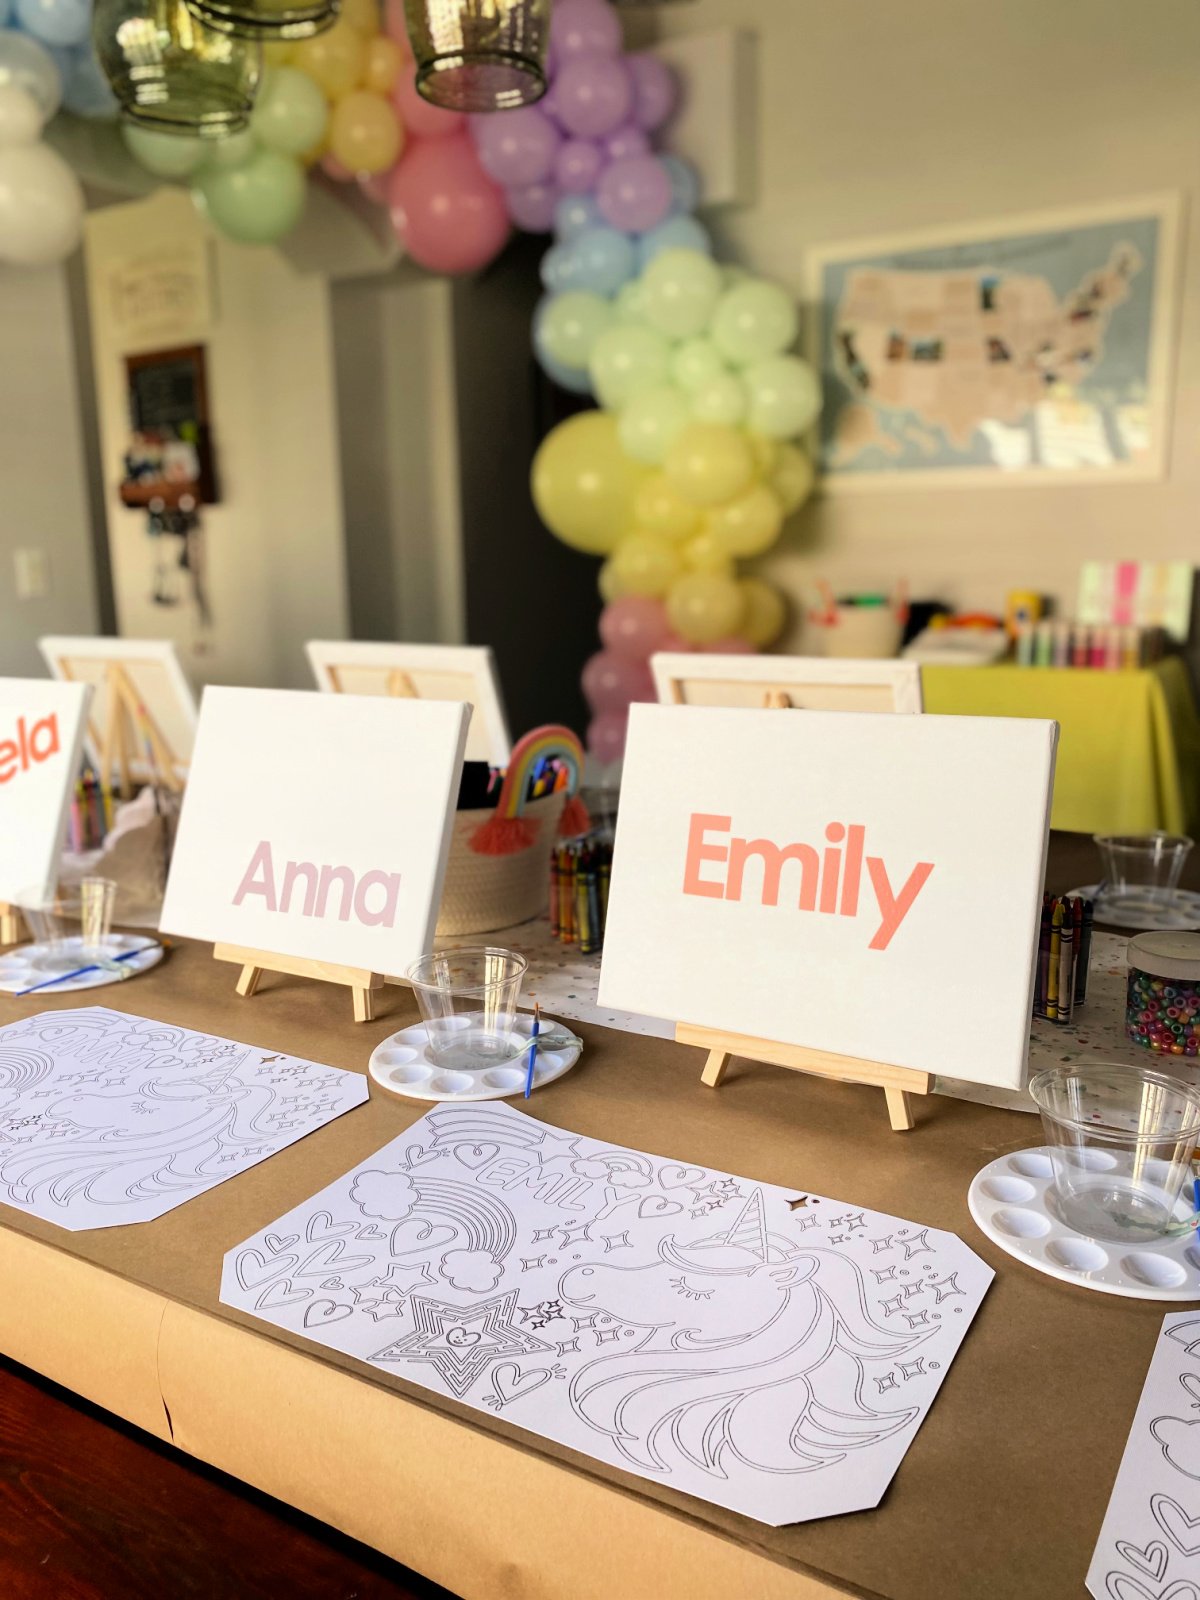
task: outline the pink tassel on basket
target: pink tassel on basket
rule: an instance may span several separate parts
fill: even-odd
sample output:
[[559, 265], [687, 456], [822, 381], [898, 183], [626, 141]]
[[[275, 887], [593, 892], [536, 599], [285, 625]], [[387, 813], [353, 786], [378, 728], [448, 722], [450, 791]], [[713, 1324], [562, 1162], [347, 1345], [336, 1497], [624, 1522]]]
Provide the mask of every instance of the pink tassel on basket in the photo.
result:
[[479, 854], [498, 856], [513, 854], [531, 847], [537, 838], [537, 823], [523, 816], [533, 768], [539, 761], [554, 758], [562, 762], [569, 772], [569, 796], [563, 815], [564, 824], [569, 814], [577, 822], [581, 811], [586, 822], [587, 813], [575, 796], [581, 780], [584, 756], [581, 742], [571, 730], [561, 725], [547, 725], [528, 732], [514, 747], [505, 775], [495, 814], [475, 830], [469, 842], [471, 850]]
[[580, 796], [576, 794], [569, 797], [565, 805], [559, 823], [558, 832], [559, 838], [574, 838], [589, 832], [591, 828], [591, 819], [586, 805]]

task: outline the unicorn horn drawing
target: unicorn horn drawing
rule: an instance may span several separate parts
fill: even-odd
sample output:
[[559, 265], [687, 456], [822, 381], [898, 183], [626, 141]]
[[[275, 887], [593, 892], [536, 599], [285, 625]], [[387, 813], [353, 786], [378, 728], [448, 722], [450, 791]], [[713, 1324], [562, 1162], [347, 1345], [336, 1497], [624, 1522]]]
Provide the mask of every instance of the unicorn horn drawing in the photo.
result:
[[672, 1234], [661, 1239], [653, 1261], [621, 1267], [599, 1263], [571, 1268], [560, 1277], [559, 1298], [584, 1311], [601, 1311], [645, 1332], [633, 1348], [591, 1362], [578, 1372], [569, 1389], [573, 1408], [586, 1424], [611, 1438], [616, 1449], [640, 1470], [665, 1474], [686, 1463], [722, 1479], [745, 1471], [795, 1474], [819, 1471], [902, 1431], [919, 1416], [919, 1407], [880, 1413], [865, 1402], [866, 1363], [892, 1363], [930, 1334], [884, 1329], [870, 1316], [858, 1267], [842, 1253], [818, 1246], [806, 1247], [768, 1232], [761, 1194], [757, 1189], [727, 1231], [683, 1244]]

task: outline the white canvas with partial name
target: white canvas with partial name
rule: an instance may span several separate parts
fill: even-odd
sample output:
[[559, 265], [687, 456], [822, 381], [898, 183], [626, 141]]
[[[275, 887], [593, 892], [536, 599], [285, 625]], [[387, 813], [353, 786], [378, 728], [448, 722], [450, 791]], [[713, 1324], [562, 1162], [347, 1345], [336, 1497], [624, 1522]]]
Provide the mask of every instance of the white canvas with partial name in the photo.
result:
[[71, 794], [78, 774], [85, 712], [92, 692], [87, 685], [18, 678], [0, 678], [0, 903], [12, 903], [26, 891], [49, 892], [56, 879]]

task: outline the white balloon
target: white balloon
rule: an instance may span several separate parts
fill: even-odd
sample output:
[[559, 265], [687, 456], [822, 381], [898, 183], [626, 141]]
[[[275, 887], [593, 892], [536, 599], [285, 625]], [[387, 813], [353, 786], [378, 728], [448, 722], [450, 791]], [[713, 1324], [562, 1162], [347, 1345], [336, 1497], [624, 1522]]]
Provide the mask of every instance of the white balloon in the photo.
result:
[[0, 83], [0, 147], [35, 144], [39, 139], [43, 122], [42, 112], [37, 102], [31, 94], [13, 84]]
[[37, 266], [55, 263], [70, 255], [80, 242], [84, 209], [83, 192], [71, 168], [58, 154], [43, 143], [0, 148], [0, 261], [19, 266]]
[[32, 94], [40, 107], [45, 121], [49, 121], [59, 109], [62, 96], [62, 80], [58, 66], [44, 44], [13, 30], [0, 30], [0, 84], [12, 84]]

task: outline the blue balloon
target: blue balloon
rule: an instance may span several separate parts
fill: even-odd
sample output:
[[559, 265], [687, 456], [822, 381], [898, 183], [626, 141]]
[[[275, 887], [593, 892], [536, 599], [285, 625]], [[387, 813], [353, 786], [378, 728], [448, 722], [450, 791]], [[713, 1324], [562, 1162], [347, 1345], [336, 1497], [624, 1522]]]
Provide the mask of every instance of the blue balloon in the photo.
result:
[[[558, 241], [569, 241], [587, 229], [604, 225], [596, 201], [589, 195], [568, 195], [561, 199], [556, 206], [554, 216], [554, 230]], [[1, 6], [5, 0], [0, 0]]]
[[91, 40], [71, 50], [56, 52], [63, 78], [63, 103], [67, 110], [79, 117], [93, 120], [112, 119], [118, 115], [118, 103], [96, 57]]
[[9, 27], [13, 9], [13, 0], [0, 0], [0, 29]]
[[567, 245], [555, 247], [564, 250], [570, 258], [568, 269], [570, 288], [587, 290], [610, 298], [636, 274], [636, 251], [633, 241], [625, 234], [606, 227], [587, 228]]
[[552, 293], [561, 292], [571, 286], [573, 262], [569, 245], [560, 243], [550, 247], [541, 260], [539, 271], [543, 286]]
[[696, 210], [700, 196], [700, 183], [695, 171], [685, 160], [670, 154], [660, 154], [659, 159], [669, 176], [673, 194], [673, 213], [679, 215], [690, 214]]
[[639, 274], [660, 253], [669, 249], [688, 249], [711, 257], [713, 249], [711, 238], [707, 230], [693, 217], [678, 215], [669, 218], [641, 236], [638, 242], [638, 254]]
[[52, 46], [69, 47], [81, 44], [88, 38], [91, 27], [91, 0], [15, 0], [16, 21], [24, 31], [42, 43]]

